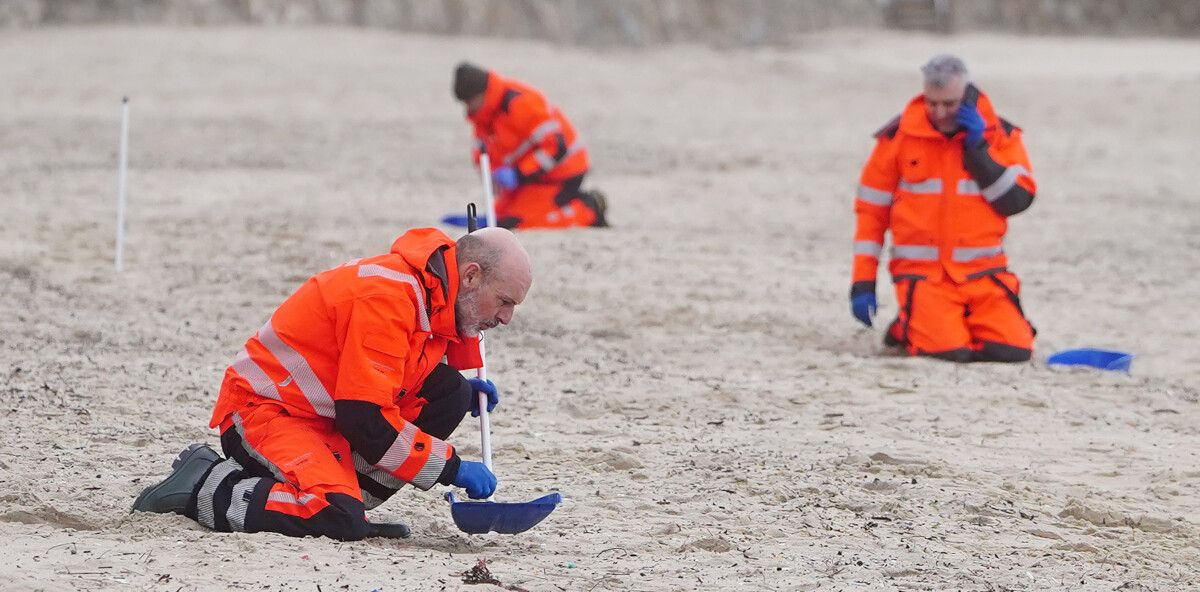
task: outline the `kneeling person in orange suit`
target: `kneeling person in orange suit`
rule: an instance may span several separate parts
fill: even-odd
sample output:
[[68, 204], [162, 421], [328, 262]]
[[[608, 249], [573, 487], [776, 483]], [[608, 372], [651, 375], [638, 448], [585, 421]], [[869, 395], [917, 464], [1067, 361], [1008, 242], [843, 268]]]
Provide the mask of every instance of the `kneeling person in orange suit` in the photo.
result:
[[1017, 276], [1010, 271], [1002, 244], [1008, 218], [1029, 208], [1037, 190], [1019, 128], [997, 116], [988, 97], [969, 84], [965, 64], [957, 57], [940, 54], [924, 65], [924, 93], [911, 100], [904, 112], [877, 132], [877, 144], [864, 168], [854, 205], [857, 217], [850, 307], [855, 317], [870, 327], [874, 315], [876, 274], [886, 231], [892, 234], [890, 270], [901, 312], [886, 332], [885, 343], [903, 347], [912, 355], [924, 355], [962, 362], [975, 361], [1021, 362], [1030, 359], [1035, 332], [1025, 317], [1019, 300], [1020, 286]]
[[509, 228], [558, 228], [580, 226], [607, 226], [606, 214], [607, 202], [602, 192], [581, 190], [583, 179], [589, 168], [588, 153], [569, 119], [540, 92], [532, 87], [463, 62], [455, 70], [453, 88], [454, 96], [465, 105], [468, 120], [473, 124], [476, 143], [473, 154], [477, 166], [481, 153], [487, 152], [493, 168], [492, 175], [498, 194], [495, 206], [498, 225]]
[[382, 503], [407, 483], [425, 491], [437, 484], [463, 486], [471, 499], [489, 497], [495, 489], [496, 477], [481, 463], [461, 459], [447, 439], [484, 391], [492, 408], [499, 399], [491, 382], [464, 378], [458, 371], [480, 366], [479, 332], [509, 321], [533, 282], [528, 255], [509, 230], [488, 227], [454, 241], [437, 229], [412, 229], [396, 240], [389, 253], [353, 261], [313, 276], [279, 306], [227, 369], [209, 426], [219, 427], [224, 458], [206, 446], [193, 443], [177, 460], [169, 478], [145, 490], [134, 503], [134, 510], [181, 513], [217, 531], [266, 532], [356, 540], [371, 536], [408, 536], [404, 525], [370, 524], [364, 511]]

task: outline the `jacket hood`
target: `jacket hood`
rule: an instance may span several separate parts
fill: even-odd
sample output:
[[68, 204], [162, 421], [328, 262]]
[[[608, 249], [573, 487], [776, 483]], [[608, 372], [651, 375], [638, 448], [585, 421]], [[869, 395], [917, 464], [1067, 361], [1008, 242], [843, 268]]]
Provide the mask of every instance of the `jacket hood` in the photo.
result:
[[418, 228], [407, 231], [393, 242], [391, 252], [401, 256], [410, 267], [419, 272], [427, 292], [431, 330], [436, 334], [458, 341], [459, 337], [456, 322], [454, 304], [457, 298], [459, 283], [456, 255], [456, 242], [443, 232], [435, 228]]

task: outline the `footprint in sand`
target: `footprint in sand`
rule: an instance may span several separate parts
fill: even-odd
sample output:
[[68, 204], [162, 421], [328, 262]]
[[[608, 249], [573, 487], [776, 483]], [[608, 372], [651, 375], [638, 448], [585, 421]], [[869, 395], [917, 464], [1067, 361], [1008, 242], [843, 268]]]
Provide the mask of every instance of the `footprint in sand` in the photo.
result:
[[1089, 503], [1075, 499], [1070, 499], [1064, 509], [1057, 515], [1061, 518], [1072, 518], [1103, 527], [1129, 527], [1147, 532], [1160, 533], [1170, 533], [1179, 530], [1179, 526], [1167, 519], [1145, 515], [1133, 515], [1105, 508], [1093, 503]]
[[678, 548], [676, 552], [683, 553], [699, 551], [704, 551], [716, 553], [725, 553], [733, 550], [734, 546], [728, 541], [720, 537], [711, 537], [696, 540], [685, 544]]
[[643, 468], [644, 464], [636, 457], [628, 452], [617, 449], [612, 449], [590, 457], [584, 462], [589, 466], [601, 471], [622, 471], [634, 469]]
[[9, 511], [0, 515], [0, 522], [13, 522], [34, 525], [44, 524], [56, 527], [84, 531], [99, 530], [100, 527], [76, 516], [68, 514], [47, 506], [41, 506], [34, 508]]

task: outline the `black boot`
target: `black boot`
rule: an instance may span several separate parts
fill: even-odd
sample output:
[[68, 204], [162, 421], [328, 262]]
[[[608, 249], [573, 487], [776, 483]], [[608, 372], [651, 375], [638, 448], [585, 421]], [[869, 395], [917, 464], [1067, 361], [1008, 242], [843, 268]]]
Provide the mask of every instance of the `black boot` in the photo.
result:
[[134, 503], [131, 511], [184, 514], [187, 507], [199, 484], [215, 463], [221, 460], [221, 456], [205, 444], [191, 444], [179, 454], [172, 464], [173, 472], [164, 480], [143, 490]]
[[605, 194], [598, 190], [592, 190], [580, 193], [580, 198], [586, 206], [595, 212], [596, 217], [590, 226], [597, 227], [609, 227], [606, 216], [607, 208], [607, 200]]

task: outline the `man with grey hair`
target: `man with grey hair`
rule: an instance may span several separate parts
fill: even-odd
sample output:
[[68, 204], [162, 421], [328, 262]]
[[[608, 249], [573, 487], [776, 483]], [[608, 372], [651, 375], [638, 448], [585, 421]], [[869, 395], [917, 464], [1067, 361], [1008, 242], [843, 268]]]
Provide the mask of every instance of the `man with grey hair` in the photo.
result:
[[487, 227], [455, 241], [435, 228], [413, 229], [396, 239], [389, 253], [351, 261], [313, 276], [281, 304], [228, 367], [209, 426], [219, 429], [224, 458], [204, 444], [192, 444], [176, 458], [171, 475], [140, 493], [133, 510], [186, 515], [212, 530], [228, 532], [275, 532], [293, 536], [322, 536], [353, 541], [370, 536], [405, 537], [409, 531], [405, 525], [369, 523], [364, 512], [382, 503], [406, 483], [425, 491], [438, 484], [463, 487], [470, 498], [487, 498], [498, 482], [485, 464], [462, 459], [446, 440], [483, 393], [487, 394], [489, 412], [499, 400], [491, 381], [464, 378], [459, 370], [480, 367], [479, 332], [509, 322], [531, 286], [529, 257], [510, 230]]
[[884, 336], [885, 344], [903, 347], [910, 355], [923, 355], [960, 362], [977, 361], [1018, 362], [1030, 359], [1035, 331], [1025, 317], [1019, 299], [1020, 286], [1017, 276], [1009, 271], [1003, 244], [1008, 218], [1030, 207], [1037, 189], [1019, 128], [995, 114], [990, 98], [971, 84], [966, 64], [955, 55], [937, 55], [923, 66], [924, 92], [911, 100], [903, 112], [875, 133], [876, 146], [864, 168], [854, 204], [857, 219], [850, 298], [853, 317], [871, 327], [876, 309], [876, 275], [887, 231], [892, 234], [890, 269], [900, 310]]

